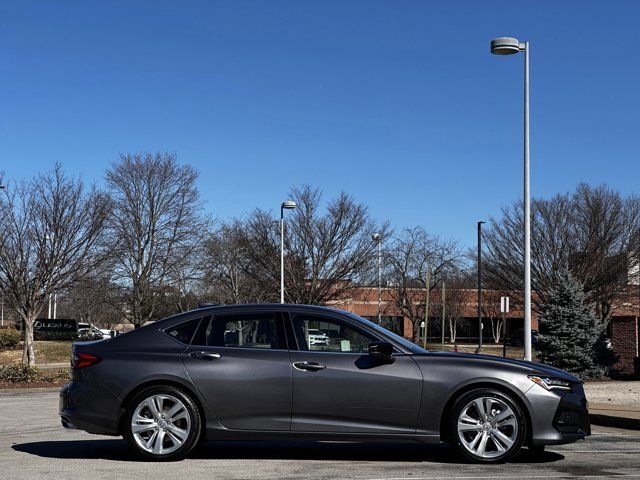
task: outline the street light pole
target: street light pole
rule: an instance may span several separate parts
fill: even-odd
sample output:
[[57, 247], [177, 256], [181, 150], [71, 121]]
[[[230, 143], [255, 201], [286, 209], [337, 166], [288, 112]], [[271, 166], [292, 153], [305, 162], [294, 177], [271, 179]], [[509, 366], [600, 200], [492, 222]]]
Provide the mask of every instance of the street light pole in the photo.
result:
[[477, 254], [478, 258], [477, 269], [477, 310], [479, 334], [479, 342], [477, 352], [478, 353], [482, 352], [483, 344], [483, 334], [482, 311], [482, 249], [481, 245], [482, 237], [482, 224], [486, 223], [482, 221], [477, 221]]
[[425, 284], [426, 288], [425, 311], [425, 323], [423, 343], [423, 348], [426, 349], [428, 331], [430, 295], [431, 272], [432, 270], [429, 264], [427, 271]]
[[524, 207], [524, 328], [524, 359], [528, 361], [532, 360], [531, 335], [531, 286], [530, 231], [530, 157], [529, 124], [529, 57], [530, 49], [529, 42], [520, 43], [518, 39], [510, 37], [500, 37], [491, 41], [491, 53], [499, 55], [509, 55], [524, 52], [524, 183], [523, 187]]
[[280, 303], [283, 304], [284, 302], [284, 209], [292, 209], [296, 208], [296, 203], [290, 200], [281, 203], [280, 235], [281, 242], [280, 249]]
[[372, 236], [372, 240], [377, 243], [378, 256], [377, 260], [378, 276], [378, 281], [377, 288], [378, 292], [377, 309], [377, 321], [380, 326], [381, 324], [381, 261], [382, 257], [381, 250], [381, 233], [374, 233]]

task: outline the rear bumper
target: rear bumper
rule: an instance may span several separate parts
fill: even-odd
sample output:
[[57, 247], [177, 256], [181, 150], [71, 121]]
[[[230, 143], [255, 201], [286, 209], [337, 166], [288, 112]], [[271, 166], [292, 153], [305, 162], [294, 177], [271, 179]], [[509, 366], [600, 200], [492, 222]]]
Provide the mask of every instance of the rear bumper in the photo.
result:
[[118, 409], [117, 399], [109, 394], [101, 391], [97, 392], [86, 385], [71, 381], [62, 387], [59, 397], [59, 413], [63, 427], [70, 429], [79, 429], [90, 433], [108, 435], [118, 435], [117, 415]]

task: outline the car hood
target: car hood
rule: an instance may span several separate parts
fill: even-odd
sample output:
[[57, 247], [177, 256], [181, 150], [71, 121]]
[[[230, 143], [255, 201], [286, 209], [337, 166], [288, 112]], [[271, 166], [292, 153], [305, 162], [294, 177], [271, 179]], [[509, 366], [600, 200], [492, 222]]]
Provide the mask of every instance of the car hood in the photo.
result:
[[522, 368], [524, 373], [535, 375], [551, 376], [572, 382], [582, 382], [579, 378], [563, 370], [544, 364], [489, 355], [446, 352], [428, 352], [430, 353], [418, 355], [419, 356], [430, 356], [447, 357], [453, 359], [458, 359], [477, 362], [480, 364], [485, 364], [510, 365]]

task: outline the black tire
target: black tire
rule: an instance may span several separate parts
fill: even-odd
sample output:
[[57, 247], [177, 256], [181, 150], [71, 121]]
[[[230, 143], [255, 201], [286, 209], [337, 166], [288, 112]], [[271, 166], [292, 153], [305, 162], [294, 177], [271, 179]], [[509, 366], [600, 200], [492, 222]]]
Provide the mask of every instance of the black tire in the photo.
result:
[[[122, 435], [136, 454], [138, 456], [143, 459], [153, 461], [175, 461], [184, 459], [188, 454], [198, 443], [202, 435], [202, 419], [198, 408], [190, 396], [180, 389], [173, 386], [163, 385], [158, 385], [147, 388], [138, 393], [129, 403], [122, 425]], [[189, 427], [187, 436], [178, 448], [168, 453], [155, 453], [145, 450], [137, 441], [132, 431], [132, 419], [137, 407], [144, 401], [155, 395], [166, 395], [179, 400], [184, 406], [186, 411], [186, 415], [182, 421], [186, 422], [188, 417]]]
[[[492, 388], [478, 388], [465, 393], [456, 399], [448, 419], [448, 426], [447, 437], [464, 459], [474, 463], [502, 463], [514, 457], [521, 449], [527, 436], [527, 425], [526, 418], [519, 404], [509, 395], [500, 390]], [[458, 432], [458, 420], [461, 414], [471, 402], [481, 398], [489, 398], [503, 403], [511, 409], [516, 422], [517, 428], [512, 427], [510, 435], [514, 436], [513, 444], [500, 455], [497, 445], [491, 437], [484, 443], [490, 447], [493, 443], [492, 457], [488, 458], [474, 454], [463, 444]], [[475, 432], [469, 432], [469, 438], [475, 437]], [[478, 433], [482, 434], [482, 429]]]

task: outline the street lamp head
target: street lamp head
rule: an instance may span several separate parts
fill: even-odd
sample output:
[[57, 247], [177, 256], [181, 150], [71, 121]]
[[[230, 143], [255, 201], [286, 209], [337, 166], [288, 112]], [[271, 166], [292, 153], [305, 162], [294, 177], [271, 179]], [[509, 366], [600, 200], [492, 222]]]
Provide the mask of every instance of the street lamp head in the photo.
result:
[[282, 209], [294, 209], [298, 206], [297, 205], [294, 201], [288, 200], [286, 201], [284, 201], [281, 206]]
[[500, 37], [491, 41], [491, 53], [498, 55], [510, 55], [519, 53], [521, 51], [520, 44], [519, 40], [515, 38], [511, 37]]
[[381, 234], [379, 233], [373, 233], [371, 239], [376, 242], [380, 242], [381, 238]]

